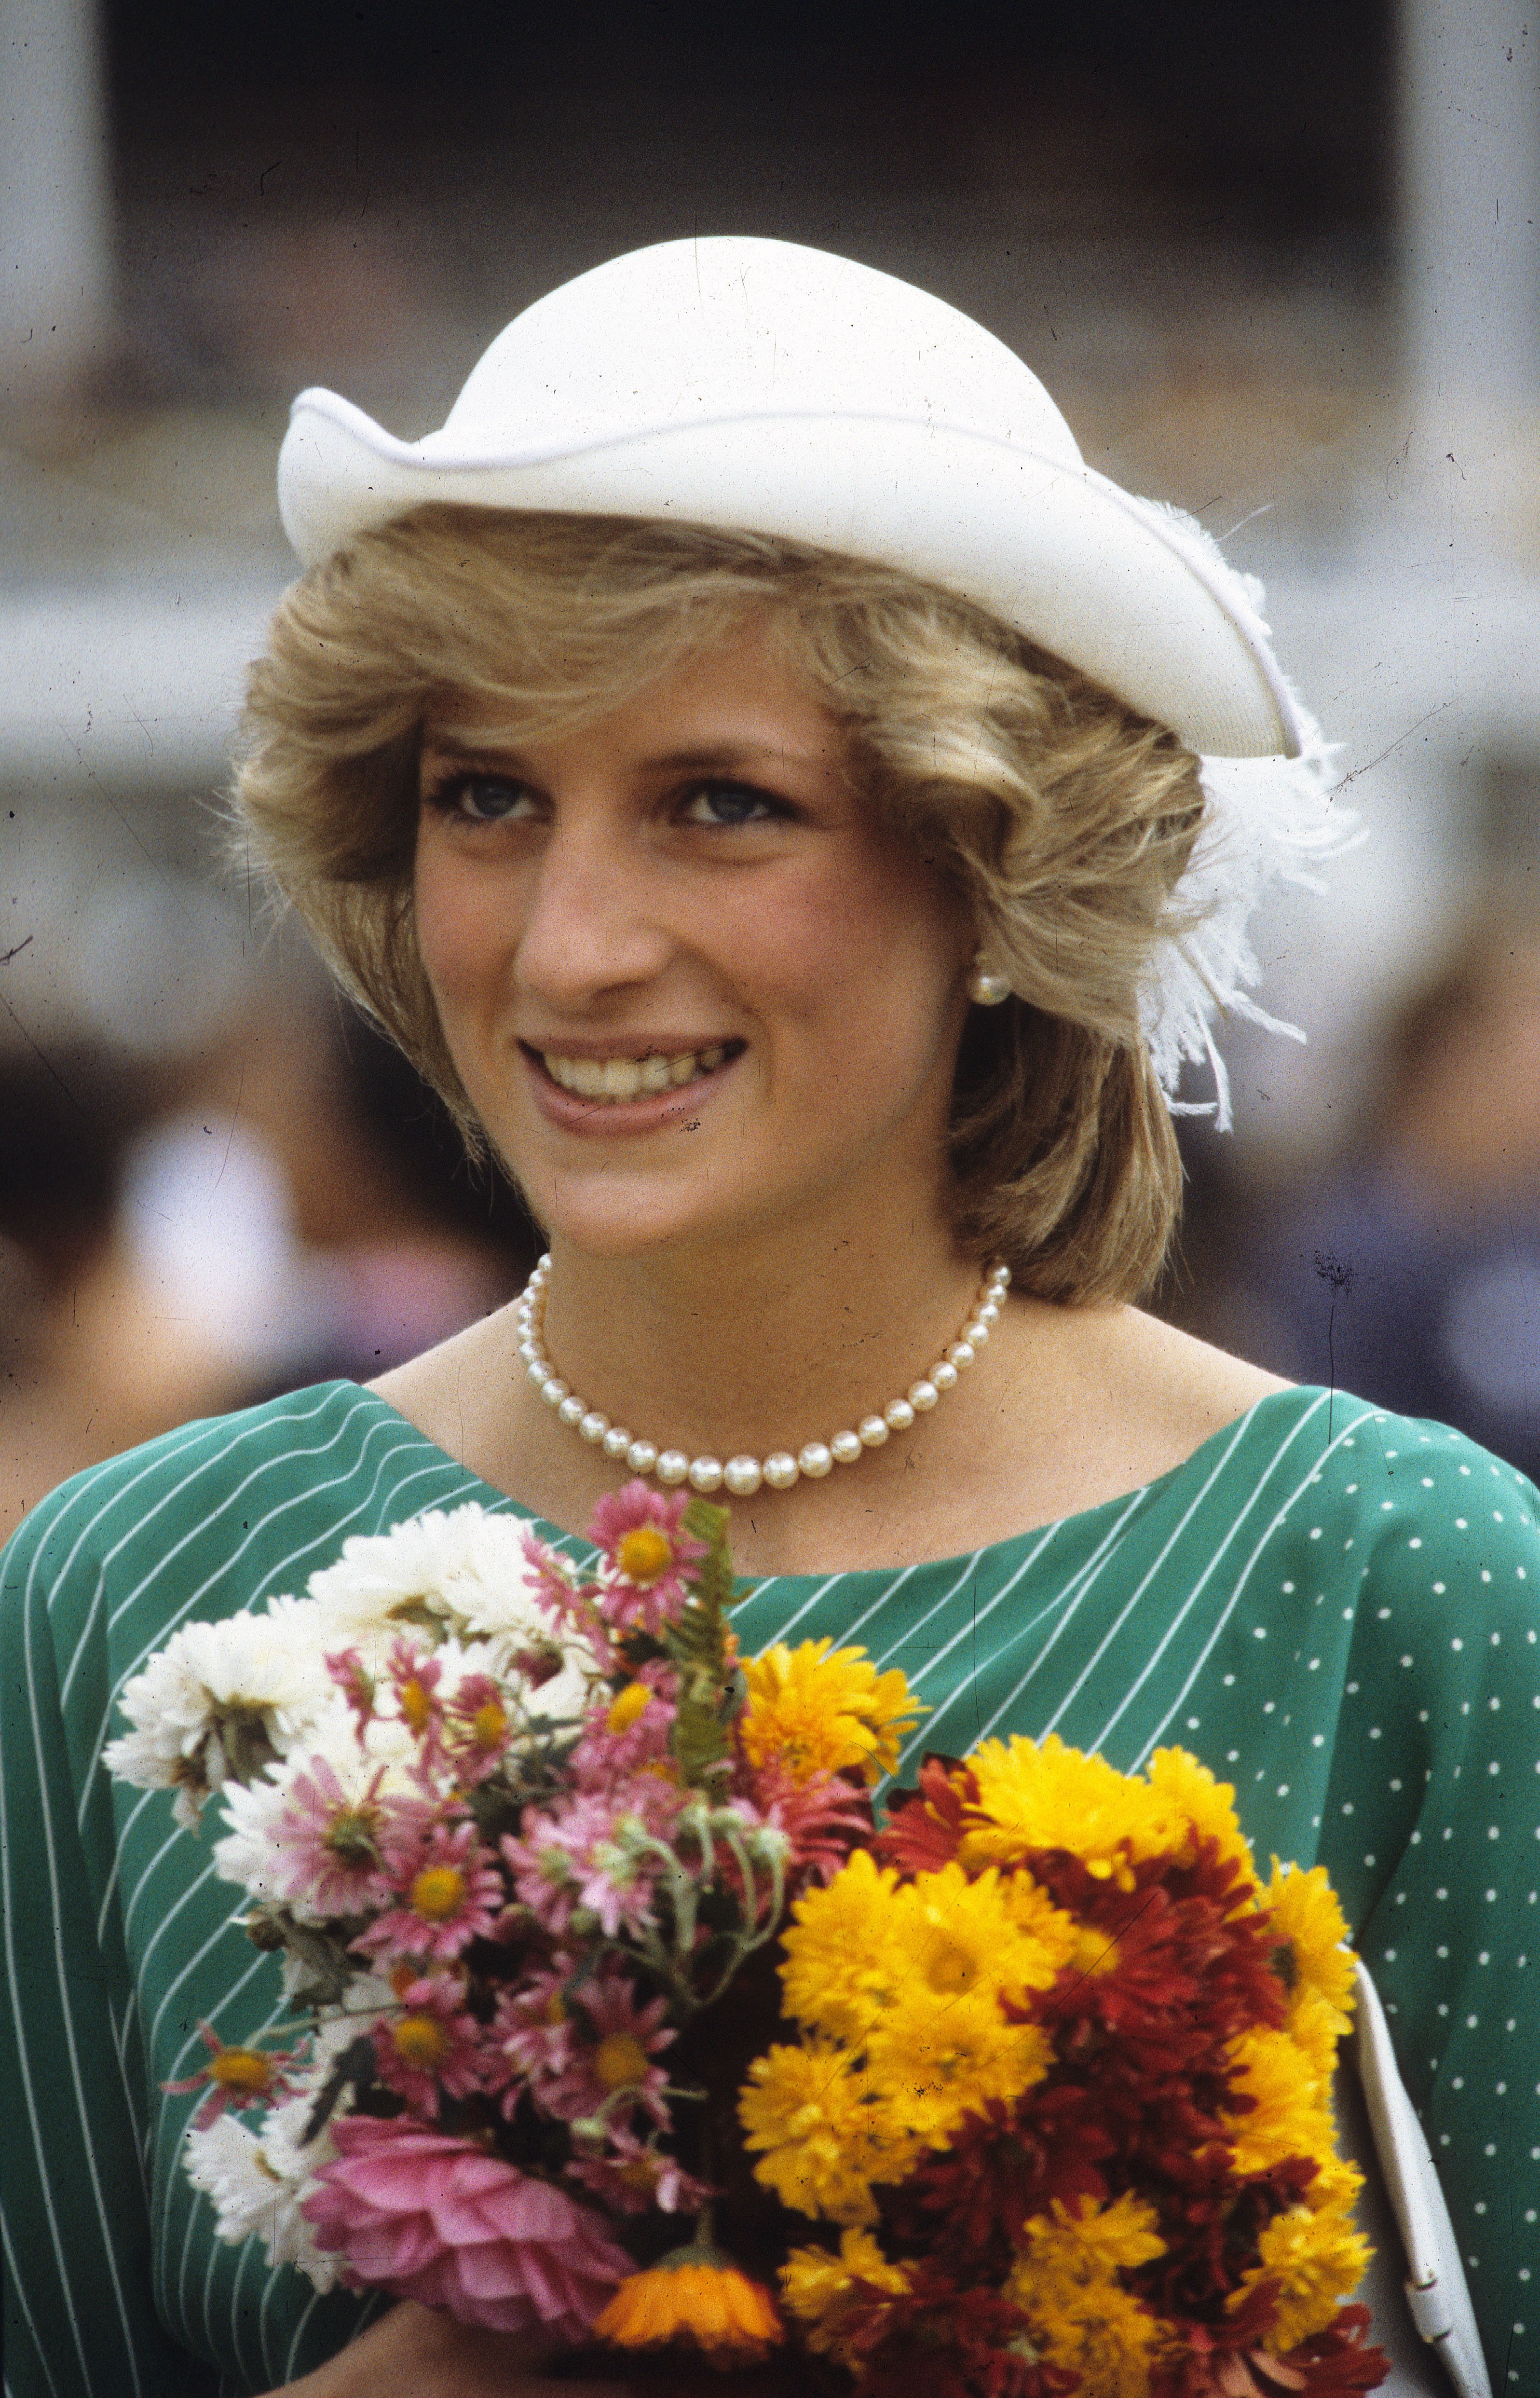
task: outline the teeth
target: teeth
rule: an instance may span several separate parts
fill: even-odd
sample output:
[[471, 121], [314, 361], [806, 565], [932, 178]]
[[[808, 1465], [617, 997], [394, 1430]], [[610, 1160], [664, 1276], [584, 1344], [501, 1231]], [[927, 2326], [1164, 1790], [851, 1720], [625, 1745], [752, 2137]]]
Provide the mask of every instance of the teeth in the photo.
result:
[[727, 1046], [718, 1043], [699, 1051], [668, 1056], [654, 1053], [641, 1059], [628, 1057], [607, 1059], [575, 1058], [553, 1053], [544, 1054], [543, 1061], [554, 1081], [583, 1097], [614, 1104], [683, 1086], [699, 1076], [716, 1071], [726, 1059]]

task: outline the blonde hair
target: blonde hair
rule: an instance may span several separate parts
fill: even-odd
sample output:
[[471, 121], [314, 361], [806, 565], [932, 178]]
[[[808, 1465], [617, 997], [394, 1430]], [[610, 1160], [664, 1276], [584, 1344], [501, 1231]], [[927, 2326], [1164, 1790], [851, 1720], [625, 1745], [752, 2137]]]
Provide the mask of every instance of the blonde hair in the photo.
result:
[[1140, 1031], [1139, 993], [1203, 813], [1197, 761], [1174, 737], [967, 601], [893, 572], [766, 536], [638, 521], [431, 505], [358, 539], [291, 586], [251, 675], [234, 800], [241, 841], [298, 911], [334, 974], [441, 1094], [474, 1148], [480, 1136], [445, 1042], [416, 944], [411, 889], [423, 721], [447, 701], [545, 734], [603, 713], [762, 612], [791, 669], [841, 728], [871, 803], [967, 900], [990, 963], [1010, 976], [1013, 999], [970, 1014], [958, 1057], [950, 1134], [953, 1227], [964, 1250], [1005, 1259], [1020, 1287], [1048, 1300], [1078, 1302], [1138, 1297], [1158, 1274], [1178, 1212], [1181, 1171], [1168, 1111]]

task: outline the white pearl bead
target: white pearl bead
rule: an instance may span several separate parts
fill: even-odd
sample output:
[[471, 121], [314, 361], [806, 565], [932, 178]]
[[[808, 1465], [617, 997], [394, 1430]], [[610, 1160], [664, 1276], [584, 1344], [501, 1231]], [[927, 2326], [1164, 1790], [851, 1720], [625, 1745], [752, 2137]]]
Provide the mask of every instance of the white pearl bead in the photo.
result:
[[669, 1486], [677, 1486], [686, 1480], [690, 1473], [690, 1460], [682, 1450], [669, 1448], [658, 1454], [654, 1470], [660, 1482]]
[[645, 1477], [651, 1474], [658, 1462], [658, 1451], [655, 1444], [646, 1439], [638, 1439], [631, 1443], [626, 1454], [626, 1462], [633, 1475]]
[[753, 1495], [761, 1486], [763, 1475], [759, 1462], [752, 1456], [744, 1454], [730, 1459], [723, 1469], [723, 1479], [730, 1493], [739, 1498]]
[[772, 1489], [783, 1489], [791, 1488], [798, 1478], [799, 1469], [797, 1459], [787, 1452], [774, 1452], [765, 1459], [762, 1470], [764, 1481]]
[[977, 1320], [981, 1323], [992, 1326], [998, 1321], [1000, 1311], [999, 1305], [992, 1300], [986, 1300], [976, 1311]]
[[609, 1420], [601, 1411], [590, 1410], [582, 1417], [578, 1428], [583, 1438], [590, 1444], [597, 1444], [603, 1440], [609, 1430]]
[[902, 1433], [911, 1428], [915, 1421], [915, 1408], [906, 1399], [893, 1399], [884, 1409], [884, 1419], [891, 1430]]
[[527, 1339], [519, 1343], [516, 1353], [521, 1362], [528, 1367], [543, 1363], [542, 1353], [537, 1344]]
[[811, 1478], [822, 1478], [829, 1474], [835, 1462], [830, 1448], [822, 1442], [810, 1442], [798, 1452], [797, 1462], [800, 1473]]
[[865, 1448], [880, 1448], [890, 1436], [889, 1426], [881, 1415], [872, 1414], [863, 1419], [858, 1427], [859, 1439]]
[[852, 1463], [863, 1455], [863, 1444], [859, 1434], [843, 1428], [833, 1435], [829, 1444], [832, 1455], [841, 1464]]
[[975, 1349], [986, 1344], [990, 1336], [990, 1327], [985, 1323], [975, 1318], [964, 1327], [963, 1340]]
[[612, 1460], [620, 1460], [626, 1457], [632, 1445], [633, 1437], [628, 1428], [622, 1426], [612, 1426], [603, 1434], [602, 1446], [604, 1454]]
[[558, 1376], [549, 1375], [541, 1388], [542, 1398], [555, 1409], [558, 1409], [566, 1398], [569, 1395], [569, 1387]]
[[929, 1379], [939, 1392], [944, 1393], [956, 1387], [958, 1379], [957, 1368], [944, 1358], [938, 1361], [931, 1369]]
[[559, 1420], [570, 1428], [580, 1425], [588, 1409], [586, 1401], [575, 1394], [570, 1394], [558, 1404], [557, 1412]]
[[542, 1359], [538, 1358], [529, 1362], [527, 1368], [529, 1381], [537, 1390], [542, 1391], [545, 1384], [552, 1378], [550, 1370], [545, 1365]]
[[908, 1404], [917, 1411], [923, 1412], [931, 1410], [937, 1405], [940, 1394], [938, 1388], [932, 1381], [923, 1378], [911, 1384], [907, 1393]]
[[706, 1495], [721, 1488], [724, 1478], [724, 1468], [717, 1459], [708, 1456], [701, 1456], [690, 1462], [688, 1470], [688, 1478], [692, 1489]]
[[990, 1280], [1002, 1289], [1008, 1287], [1011, 1280], [1011, 1269], [1004, 1263], [998, 1263], [991, 1271]]
[[965, 1367], [974, 1363], [975, 1352], [965, 1339], [952, 1344], [947, 1351], [948, 1361], [957, 1367]]

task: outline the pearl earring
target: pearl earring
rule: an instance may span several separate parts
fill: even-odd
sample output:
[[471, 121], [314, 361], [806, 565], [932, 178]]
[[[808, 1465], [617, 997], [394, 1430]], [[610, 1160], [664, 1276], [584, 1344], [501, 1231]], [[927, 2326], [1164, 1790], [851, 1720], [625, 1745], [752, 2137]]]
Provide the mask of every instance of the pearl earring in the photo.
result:
[[1000, 1004], [1011, 995], [1011, 980], [1006, 975], [990, 969], [986, 963], [984, 951], [981, 949], [974, 957], [968, 987], [970, 999], [978, 1005], [992, 1006]]

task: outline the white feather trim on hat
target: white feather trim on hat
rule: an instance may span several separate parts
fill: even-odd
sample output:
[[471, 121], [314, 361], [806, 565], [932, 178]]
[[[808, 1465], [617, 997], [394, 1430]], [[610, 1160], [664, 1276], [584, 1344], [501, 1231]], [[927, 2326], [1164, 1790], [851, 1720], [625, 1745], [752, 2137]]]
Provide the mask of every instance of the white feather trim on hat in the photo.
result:
[[[1221, 1132], [1233, 1125], [1228, 1075], [1214, 1039], [1215, 1017], [1227, 1011], [1276, 1034], [1305, 1042], [1304, 1031], [1265, 1012], [1251, 995], [1262, 974], [1248, 928], [1269, 886], [1279, 881], [1320, 892], [1319, 867], [1360, 843], [1364, 836], [1355, 813], [1333, 805], [1335, 745], [1329, 743], [1292, 691], [1303, 743], [1298, 757], [1201, 758], [1200, 777], [1208, 806], [1194, 852], [1173, 895], [1170, 914], [1179, 929], [1157, 944], [1141, 997], [1141, 1020], [1151, 1060], [1172, 1113], [1211, 1115]], [[1217, 595], [1270, 637], [1263, 583], [1231, 566], [1212, 537], [1187, 513], [1161, 502], [1139, 502], [1200, 564]], [[1175, 1096], [1185, 1063], [1208, 1066], [1216, 1096], [1207, 1102], [1182, 1101]]]

